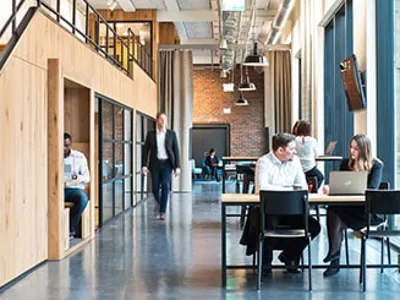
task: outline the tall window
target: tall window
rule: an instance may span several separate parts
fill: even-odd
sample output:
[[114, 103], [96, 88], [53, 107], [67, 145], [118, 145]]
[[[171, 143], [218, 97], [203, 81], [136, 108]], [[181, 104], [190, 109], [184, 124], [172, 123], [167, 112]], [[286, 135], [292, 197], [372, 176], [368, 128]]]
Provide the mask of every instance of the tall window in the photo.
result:
[[400, 188], [400, 120], [400, 58], [400, 0], [395, 0], [394, 3], [393, 14], [394, 12], [394, 30], [389, 32], [394, 32], [394, 92], [395, 110], [396, 116], [394, 120], [396, 121], [395, 127], [396, 137], [395, 139], [397, 142], [395, 146], [396, 148], [395, 156], [396, 170], [395, 176], [396, 180], [395, 188]]
[[[344, 90], [339, 65], [342, 60], [353, 53], [353, 17], [352, 0], [347, 0], [325, 28], [324, 67], [324, 97], [325, 143], [335, 140], [338, 142], [335, 152], [336, 155], [346, 156], [348, 151], [348, 143], [353, 134], [353, 113], [348, 111], [347, 102]], [[333, 166], [328, 163], [325, 167], [325, 173], [329, 175], [329, 171]]]
[[148, 131], [155, 129], [155, 120], [141, 113], [137, 112], [136, 117], [136, 194], [135, 192], [136, 197], [134, 205], [135, 205], [148, 196], [148, 192], [151, 191], [150, 184], [148, 177], [141, 174], [142, 158], [142, 150], [145, 143], [146, 136]]
[[112, 218], [133, 205], [132, 189], [133, 183], [132, 156], [133, 150], [132, 119], [132, 109], [101, 96], [97, 96], [99, 111], [99, 143], [100, 181], [99, 197], [100, 199], [100, 213], [99, 220], [100, 226]]

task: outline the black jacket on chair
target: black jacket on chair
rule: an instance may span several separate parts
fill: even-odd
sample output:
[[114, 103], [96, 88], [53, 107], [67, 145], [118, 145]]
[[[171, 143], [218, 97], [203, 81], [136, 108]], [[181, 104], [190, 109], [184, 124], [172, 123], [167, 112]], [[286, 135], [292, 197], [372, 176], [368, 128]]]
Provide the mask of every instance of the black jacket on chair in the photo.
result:
[[[143, 148], [142, 157], [142, 167], [148, 167], [149, 171], [153, 170], [157, 161], [157, 138], [156, 131], [148, 131], [146, 139], [145, 144]], [[172, 167], [172, 169], [180, 168], [180, 157], [177, 139], [175, 132], [167, 129], [165, 139], [165, 143], [166, 151]], [[150, 158], [148, 162], [149, 151], [150, 153]]]

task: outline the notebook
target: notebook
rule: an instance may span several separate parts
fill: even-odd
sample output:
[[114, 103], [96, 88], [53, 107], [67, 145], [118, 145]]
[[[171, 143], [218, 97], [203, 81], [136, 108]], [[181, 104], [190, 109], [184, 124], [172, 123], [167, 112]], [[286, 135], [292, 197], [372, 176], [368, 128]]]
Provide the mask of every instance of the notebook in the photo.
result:
[[329, 191], [329, 195], [363, 195], [367, 187], [368, 176], [368, 172], [344, 171], [331, 171], [330, 174]]

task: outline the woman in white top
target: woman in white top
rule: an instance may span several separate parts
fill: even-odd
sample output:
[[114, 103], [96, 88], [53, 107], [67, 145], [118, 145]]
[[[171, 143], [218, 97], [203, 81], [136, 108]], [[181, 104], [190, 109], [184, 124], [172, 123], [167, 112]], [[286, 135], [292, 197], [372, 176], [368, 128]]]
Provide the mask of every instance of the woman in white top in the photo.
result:
[[298, 124], [297, 131], [296, 144], [296, 148], [297, 154], [300, 160], [302, 167], [307, 179], [312, 179], [310, 178], [316, 177], [317, 181], [317, 189], [321, 186], [324, 179], [323, 175], [317, 168], [316, 160], [315, 159], [318, 155], [318, 144], [315, 138], [310, 136], [311, 132], [311, 123], [307, 120], [303, 120]]

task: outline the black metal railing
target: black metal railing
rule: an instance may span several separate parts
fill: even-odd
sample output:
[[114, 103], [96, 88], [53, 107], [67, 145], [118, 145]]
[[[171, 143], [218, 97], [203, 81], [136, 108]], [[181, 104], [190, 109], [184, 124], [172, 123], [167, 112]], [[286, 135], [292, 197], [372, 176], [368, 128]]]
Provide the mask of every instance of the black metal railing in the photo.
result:
[[[86, 43], [92, 45], [97, 52], [119, 68], [128, 75], [132, 75], [131, 62], [134, 61], [153, 79], [153, 72], [152, 55], [145, 46], [141, 44], [139, 38], [134, 34], [132, 30], [128, 29], [127, 38], [125, 39], [119, 35], [97, 11], [93, 7], [87, 0], [78, 0], [82, 4], [79, 9], [77, 5], [77, 0], [72, 0], [72, 8], [71, 15], [67, 17], [61, 13], [61, 0], [56, 1], [55, 7], [42, 0], [37, 0], [37, 7], [43, 8], [52, 15], [57, 22]], [[16, 21], [18, 13], [26, 0], [21, 0], [18, 5], [15, 0], [10, 0], [12, 3], [12, 14], [3, 27], [0, 32], [0, 39], [11, 25], [12, 34], [15, 35], [17, 26]], [[103, 26], [105, 30], [105, 37], [100, 37], [100, 30]], [[78, 24], [79, 17], [84, 18], [83, 23]]]
[[12, 35], [16, 34], [16, 27], [17, 29], [16, 20], [17, 16], [26, 0], [21, 0], [17, 5], [16, 1], [18, 0], [11, 0], [12, 2], [12, 13], [5, 23], [5, 24], [0, 31], [0, 38], [2, 38], [5, 32], [6, 32], [10, 25], [11, 25], [11, 29]]

